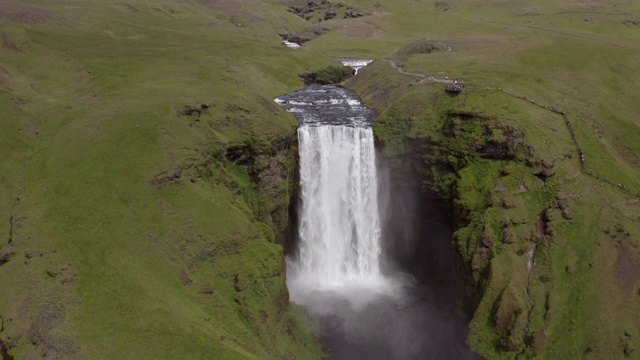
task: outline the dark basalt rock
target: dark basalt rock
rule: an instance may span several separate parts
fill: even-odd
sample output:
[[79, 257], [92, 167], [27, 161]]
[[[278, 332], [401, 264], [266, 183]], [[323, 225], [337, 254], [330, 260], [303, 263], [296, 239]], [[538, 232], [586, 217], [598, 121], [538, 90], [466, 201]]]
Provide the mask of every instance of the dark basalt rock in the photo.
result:
[[303, 124], [334, 124], [339, 125], [362, 124], [371, 124], [377, 115], [374, 111], [361, 105], [358, 97], [354, 92], [335, 85], [323, 85], [311, 84], [302, 90], [279, 97], [276, 101], [282, 105], [286, 110], [295, 114], [299, 121]]
[[16, 254], [16, 247], [13, 245], [9, 245], [1, 252], [0, 253], [0, 265], [2, 265], [6, 263], [13, 258]]
[[200, 104], [198, 105], [185, 105], [183, 109], [178, 112], [182, 115], [197, 117], [204, 111], [210, 107], [210, 105], [208, 104]]
[[337, 15], [338, 14], [334, 11], [330, 10], [326, 12], [325, 13], [324, 20], [329, 20], [335, 18]]
[[635, 349], [628, 344], [625, 347], [623, 352], [626, 357], [632, 357], [630, 356], [634, 353]]
[[171, 185], [181, 185], [182, 183], [181, 177], [182, 177], [182, 167], [177, 167], [172, 171], [166, 170], [168, 171], [162, 171], [154, 175], [153, 179], [149, 181], [149, 185], [157, 187], [159, 189]]
[[318, 1], [309, 1], [304, 5], [296, 5], [288, 7], [288, 11], [299, 16], [307, 21], [316, 22], [331, 20], [337, 17], [340, 10], [345, 8], [342, 18], [346, 19], [351, 18], [356, 18], [364, 16], [370, 12], [349, 6], [342, 3], [334, 3], [328, 0], [320, 0]]
[[358, 10], [347, 10], [345, 13], [344, 18], [358, 18], [364, 16], [364, 14], [362, 11]]

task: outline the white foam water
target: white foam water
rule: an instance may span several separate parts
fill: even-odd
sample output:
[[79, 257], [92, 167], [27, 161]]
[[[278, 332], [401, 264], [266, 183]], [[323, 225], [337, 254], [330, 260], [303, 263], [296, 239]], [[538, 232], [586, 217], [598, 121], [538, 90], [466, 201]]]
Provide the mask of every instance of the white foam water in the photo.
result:
[[288, 40], [283, 40], [283, 43], [286, 47], [294, 49], [300, 49], [301, 47], [301, 45], [294, 42], [286, 41]]
[[368, 59], [346, 58], [336, 58], [345, 66], [350, 67], [354, 69], [355, 70], [355, 74], [357, 74], [358, 70], [370, 64], [373, 60]]
[[292, 302], [309, 304], [314, 293], [331, 293], [346, 299], [356, 306], [365, 304], [369, 295], [393, 293], [392, 284], [380, 271], [380, 219], [378, 205], [378, 189], [373, 132], [371, 128], [343, 125], [319, 125], [301, 125], [298, 130], [300, 162], [300, 177], [302, 209], [300, 214], [298, 256], [295, 260], [289, 259], [288, 283]]

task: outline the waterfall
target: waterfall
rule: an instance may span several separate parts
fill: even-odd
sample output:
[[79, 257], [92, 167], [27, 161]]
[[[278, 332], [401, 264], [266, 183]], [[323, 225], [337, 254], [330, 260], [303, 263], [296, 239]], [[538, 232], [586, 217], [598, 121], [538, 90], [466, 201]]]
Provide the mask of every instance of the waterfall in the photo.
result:
[[302, 125], [298, 130], [300, 165], [301, 207], [299, 230], [298, 257], [290, 266], [288, 280], [293, 302], [309, 303], [306, 298], [313, 292], [330, 292], [346, 298], [355, 303], [364, 303], [363, 292], [372, 294], [378, 291], [384, 292], [389, 288], [387, 280], [380, 270], [380, 219], [378, 205], [378, 189], [373, 132], [370, 127], [339, 125]]
[[383, 295], [395, 296], [398, 292], [398, 281], [392, 281], [382, 274], [380, 267], [381, 238], [381, 226], [378, 196], [378, 184], [372, 122], [376, 115], [373, 111], [363, 106], [352, 91], [333, 85], [310, 85], [303, 90], [280, 97], [274, 100], [296, 115], [301, 123], [298, 132], [300, 163], [300, 194], [297, 254], [287, 259], [287, 281], [291, 301], [304, 305], [313, 312], [330, 312], [327, 298], [347, 300], [351, 307], [360, 308]]
[[[298, 130], [300, 187], [297, 208], [297, 241], [287, 257], [287, 283], [291, 302], [302, 305], [313, 321], [321, 341], [331, 347], [331, 359], [401, 359], [406, 360], [429, 359], [477, 359], [464, 348], [464, 320], [451, 299], [455, 298], [447, 283], [423, 289], [410, 274], [404, 273], [393, 265], [394, 258], [383, 252], [391, 245], [402, 248], [404, 235], [384, 229], [385, 238], [381, 245], [381, 228], [390, 218], [388, 186], [385, 182], [386, 177], [378, 174], [372, 126], [376, 113], [362, 104], [354, 92], [339, 86], [312, 84], [301, 90], [278, 97], [274, 101], [296, 116], [300, 122]], [[430, 229], [437, 231], [420, 241], [450, 241], [450, 232], [434, 225]], [[400, 220], [411, 232], [418, 217], [409, 216]], [[355, 59], [341, 59], [353, 66], [360, 65]], [[406, 198], [400, 193], [393, 201]], [[386, 174], [383, 166], [380, 172]]]
[[318, 288], [328, 288], [345, 285], [349, 282], [358, 282], [365, 283], [378, 280], [380, 276], [379, 260], [380, 250], [379, 240], [380, 234], [380, 222], [378, 212], [375, 154], [372, 129], [368, 128], [341, 126], [303, 126], [298, 129], [300, 160], [300, 170], [302, 209], [299, 231], [299, 271]]

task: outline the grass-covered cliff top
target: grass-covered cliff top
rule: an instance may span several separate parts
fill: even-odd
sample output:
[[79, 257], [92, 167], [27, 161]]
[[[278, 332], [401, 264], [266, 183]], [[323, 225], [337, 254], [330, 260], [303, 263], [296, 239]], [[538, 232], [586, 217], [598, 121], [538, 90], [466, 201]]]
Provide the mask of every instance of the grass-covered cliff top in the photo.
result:
[[[0, 191], [0, 250], [3, 260], [0, 266], [0, 337], [16, 359], [48, 357], [55, 358], [281, 358], [289, 353], [317, 357], [318, 346], [296, 321], [303, 318], [288, 306], [281, 246], [274, 244], [275, 233], [261, 214], [270, 211], [271, 194], [259, 194], [245, 167], [225, 159], [226, 147], [237, 147], [246, 152], [271, 152], [271, 141], [291, 137], [298, 123], [271, 99], [302, 86], [296, 74], [328, 64], [329, 60], [282, 47], [278, 29], [301, 27], [300, 20], [280, 5], [231, 3], [218, 10], [218, 3], [129, 1], [7, 2], [0, 4]], [[284, 168], [284, 195], [288, 185]]]
[[[640, 229], [640, 153], [639, 86], [637, 76], [640, 57], [640, 28], [632, 22], [640, 16], [640, 9], [635, 3], [615, 2], [562, 4], [550, 1], [485, 3], [468, 1], [452, 1], [438, 4], [411, 3], [401, 8], [388, 9], [392, 14], [379, 19], [390, 35], [413, 34], [412, 42], [386, 55], [406, 72], [459, 79], [468, 89], [457, 96], [446, 95], [443, 84], [420, 82], [420, 77], [401, 74], [384, 61], [375, 62], [347, 84], [362, 95], [365, 103], [381, 113], [375, 128], [385, 153], [393, 158], [397, 173], [421, 174], [429, 191], [453, 199], [458, 227], [454, 240], [468, 277], [478, 286], [470, 291], [479, 305], [469, 329], [468, 345], [488, 358], [529, 358], [552, 359], [579, 358], [605, 359], [637, 356], [640, 259], [638, 250]], [[421, 49], [429, 42], [449, 46], [451, 50], [407, 53], [406, 49]], [[580, 150], [585, 156], [584, 168], [581, 163]]]
[[[271, 99], [303, 86], [297, 75], [337, 64], [333, 57], [392, 58], [408, 71], [464, 80], [468, 86], [500, 88], [567, 111], [586, 157], [588, 169], [640, 191], [639, 124], [640, 5], [626, 1], [586, 2], [520, 1], [343, 1], [367, 15], [355, 18], [336, 17], [313, 25], [286, 9], [300, 1], [25, 1], [7, 0], [0, 5], [0, 340], [15, 358], [106, 358], [317, 358], [321, 350], [311, 338], [299, 309], [288, 307], [281, 245], [275, 244], [277, 222], [271, 210], [286, 206], [294, 161], [278, 141], [292, 137], [297, 122]], [[507, 216], [535, 223], [537, 214], [561, 191], [567, 195], [575, 214], [572, 221], [558, 223], [559, 242], [549, 245], [543, 281], [530, 287], [536, 302], [530, 332], [545, 329], [549, 358], [572, 358], [584, 353], [597, 359], [620, 353], [620, 342], [639, 349], [637, 273], [638, 201], [612, 186], [582, 175], [573, 144], [560, 117], [500, 92], [469, 92], [455, 99], [445, 96], [440, 84], [412, 84], [414, 79], [397, 73], [387, 63], [377, 62], [353, 80], [353, 85], [381, 115], [378, 133], [396, 155], [402, 153], [408, 139], [441, 141], [446, 111], [473, 113], [519, 129], [540, 160], [554, 160], [557, 168], [550, 189], [541, 186], [523, 164], [487, 164], [470, 156], [457, 176], [465, 207], [486, 208], [482, 193], [502, 181], [514, 206], [510, 215], [495, 211], [475, 224]], [[518, 253], [524, 241], [494, 251], [491, 287], [473, 324], [470, 343], [485, 355], [496, 356], [492, 306], [500, 293], [521, 304], [526, 261]], [[317, 36], [296, 51], [282, 46], [280, 35], [302, 33]], [[460, 128], [470, 142], [481, 141], [478, 128]], [[450, 144], [459, 155], [467, 151], [462, 141]], [[526, 196], [515, 192], [522, 181], [530, 188]], [[251, 177], [264, 169], [276, 169], [257, 180]], [[511, 167], [509, 179], [499, 180], [504, 167]], [[553, 310], [544, 312], [546, 300]]]

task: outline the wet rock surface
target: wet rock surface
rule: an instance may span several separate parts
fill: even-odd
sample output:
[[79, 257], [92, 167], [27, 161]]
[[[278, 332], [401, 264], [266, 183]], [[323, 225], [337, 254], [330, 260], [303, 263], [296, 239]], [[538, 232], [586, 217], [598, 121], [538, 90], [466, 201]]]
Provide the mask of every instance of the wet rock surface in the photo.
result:
[[316, 124], [321, 125], [325, 124], [348, 125], [352, 124], [361, 125], [370, 125], [377, 116], [374, 111], [363, 106], [360, 101], [355, 92], [343, 88], [336, 85], [325, 85], [313, 84], [299, 91], [279, 97], [275, 101], [281, 105], [288, 111], [293, 113], [302, 124]]

